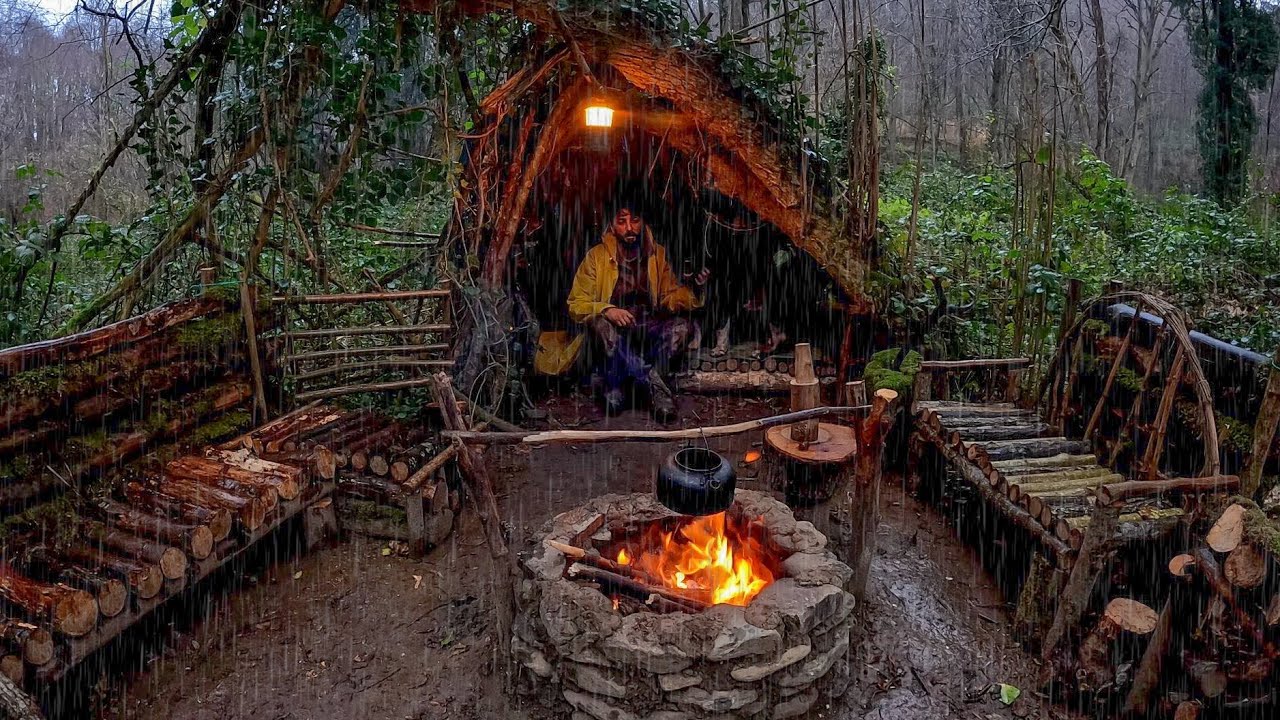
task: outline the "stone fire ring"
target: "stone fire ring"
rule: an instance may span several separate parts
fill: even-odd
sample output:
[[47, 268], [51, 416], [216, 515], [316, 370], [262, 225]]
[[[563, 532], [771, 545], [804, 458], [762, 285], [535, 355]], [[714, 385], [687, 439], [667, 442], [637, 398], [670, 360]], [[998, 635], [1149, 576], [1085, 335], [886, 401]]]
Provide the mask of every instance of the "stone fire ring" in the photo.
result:
[[[573, 708], [572, 720], [693, 720], [702, 718], [769, 720], [798, 717], [844, 692], [849, 680], [848, 654], [854, 597], [845, 589], [853, 571], [825, 548], [826, 539], [810, 522], [796, 520], [788, 506], [762, 493], [738, 490], [735, 500], [749, 517], [759, 517], [778, 546], [792, 553], [783, 563], [783, 577], [776, 579], [745, 607], [718, 605], [696, 614], [639, 612], [622, 617], [602, 592], [562, 577], [567, 559], [559, 552], [540, 544], [529, 560], [514, 626], [513, 650], [520, 672], [520, 691], [535, 696], [552, 709]], [[674, 516], [650, 495], [604, 495], [551, 520], [542, 537], [568, 543], [581, 542], [587, 531], [595, 548], [611, 541], [610, 528]], [[602, 514], [607, 519], [602, 529], [591, 531], [592, 521]]]

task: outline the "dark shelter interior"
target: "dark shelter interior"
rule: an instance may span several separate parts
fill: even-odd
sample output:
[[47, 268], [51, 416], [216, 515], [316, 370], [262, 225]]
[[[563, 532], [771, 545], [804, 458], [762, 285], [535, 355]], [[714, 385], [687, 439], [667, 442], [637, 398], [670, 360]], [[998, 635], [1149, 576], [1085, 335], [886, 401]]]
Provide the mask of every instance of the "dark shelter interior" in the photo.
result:
[[701, 332], [703, 352], [709, 351], [727, 327], [729, 344], [737, 352], [773, 350], [771, 341], [786, 337], [775, 350], [784, 352], [796, 341], [810, 342], [833, 361], [839, 349], [842, 326], [837, 288], [814, 259], [794, 246], [788, 237], [745, 205], [717, 191], [707, 166], [698, 156], [675, 148], [668, 135], [683, 119], [665, 103], [633, 92], [602, 99], [613, 110], [611, 127], [587, 127], [583, 119], [585, 108], [574, 116], [577, 127], [539, 177], [524, 216], [522, 242], [517, 248], [514, 281], [543, 331], [571, 329], [566, 303], [577, 267], [590, 248], [599, 241], [620, 202], [629, 202], [641, 212], [656, 241], [667, 249], [671, 267], [683, 284], [693, 287], [693, 278], [704, 268], [710, 271], [704, 306], [692, 314]]

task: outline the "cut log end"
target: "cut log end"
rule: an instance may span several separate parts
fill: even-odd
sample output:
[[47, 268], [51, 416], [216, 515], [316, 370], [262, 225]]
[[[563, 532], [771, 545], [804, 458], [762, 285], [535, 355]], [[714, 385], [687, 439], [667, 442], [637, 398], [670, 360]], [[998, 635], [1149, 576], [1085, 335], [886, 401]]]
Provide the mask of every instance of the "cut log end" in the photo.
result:
[[42, 666], [50, 662], [54, 658], [55, 646], [53, 635], [43, 628], [32, 628], [28, 634], [23, 645], [23, 659], [28, 663], [34, 666]]
[[1251, 544], [1240, 544], [1229, 554], [1224, 564], [1224, 573], [1233, 586], [1244, 589], [1251, 589], [1259, 587], [1266, 580], [1268, 560], [1267, 555]]
[[1168, 564], [1168, 568], [1171, 574], [1176, 578], [1182, 579], [1191, 577], [1193, 567], [1195, 564], [1195, 560], [1193, 556], [1189, 554], [1181, 554], [1172, 558]]
[[[333, 480], [336, 476], [339, 460], [335, 453], [325, 446], [315, 446], [312, 455], [316, 472], [319, 477], [326, 480]], [[288, 501], [296, 498], [299, 490], [296, 485], [292, 497], [284, 497], [284, 490], [281, 491], [281, 496]]]
[[384, 477], [389, 473], [389, 464], [386, 458], [381, 455], [372, 455], [369, 459], [369, 469], [375, 476]]
[[188, 550], [193, 558], [197, 560], [202, 560], [207, 558], [212, 552], [213, 546], [215, 541], [214, 534], [208, 526], [200, 525], [192, 529], [189, 534]]
[[99, 613], [97, 602], [91, 593], [78, 590], [64, 592], [59, 598], [53, 610], [54, 627], [57, 632], [70, 637], [81, 637], [88, 634], [96, 625]]
[[103, 617], [115, 617], [125, 610], [128, 599], [128, 589], [124, 583], [115, 579], [109, 579], [102, 583], [97, 590], [96, 595], [98, 610]]
[[1154, 631], [1158, 620], [1158, 615], [1155, 610], [1136, 600], [1125, 598], [1116, 598], [1109, 602], [1104, 612], [1105, 618], [1121, 630], [1140, 635], [1147, 635]]
[[228, 537], [232, 529], [233, 521], [232, 515], [228, 510], [222, 509], [215, 509], [210, 518], [207, 526], [211, 534], [213, 542], [220, 542]]
[[130, 581], [132, 587], [140, 599], [152, 599], [159, 595], [163, 588], [164, 578], [162, 573], [158, 567], [148, 565], [131, 574]]
[[186, 555], [176, 548], [169, 547], [165, 549], [162, 553], [159, 566], [165, 579], [172, 580], [176, 580], [184, 577], [188, 566], [188, 561]]
[[1225, 510], [1209, 531], [1206, 538], [1207, 543], [1215, 552], [1228, 553], [1236, 549], [1243, 537], [1245, 508], [1238, 504], [1233, 504]]
[[0, 657], [0, 673], [6, 677], [18, 687], [22, 687], [25, 677], [23, 659], [17, 655], [6, 654]]
[[397, 461], [391, 464], [389, 472], [392, 480], [398, 484], [403, 484], [407, 481], [411, 474], [411, 468], [405, 461]]

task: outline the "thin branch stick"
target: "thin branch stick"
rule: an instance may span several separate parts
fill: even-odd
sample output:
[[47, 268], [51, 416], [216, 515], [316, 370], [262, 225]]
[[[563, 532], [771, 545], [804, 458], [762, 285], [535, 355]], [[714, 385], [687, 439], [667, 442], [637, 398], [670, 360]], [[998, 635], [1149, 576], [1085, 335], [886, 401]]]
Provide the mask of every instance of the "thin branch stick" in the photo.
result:
[[626, 441], [647, 442], [666, 442], [728, 436], [805, 420], [826, 417], [869, 413], [871, 406], [860, 406], [822, 407], [763, 418], [727, 425], [663, 431], [623, 430], [582, 431], [573, 430], [510, 432], [474, 432], [444, 431], [441, 436], [471, 444], [492, 445], [563, 443], [593, 443]]
[[1094, 432], [1099, 426], [1106, 403], [1120, 369], [1124, 365], [1142, 309], [1143, 304], [1139, 303], [1135, 316], [1130, 324], [1106, 379], [1098, 400], [1088, 422], [1083, 436], [1084, 440], [1090, 440]]
[[347, 336], [389, 334], [393, 335], [400, 334], [439, 333], [453, 330], [453, 326], [449, 324], [426, 324], [410, 326], [367, 326], [343, 328], [327, 328], [293, 331], [286, 333], [288, 337], [295, 339], [321, 338]]
[[282, 356], [280, 360], [282, 364], [288, 364], [327, 359], [363, 357], [390, 354], [441, 352], [449, 349], [449, 344], [439, 344], [409, 345], [398, 345], [356, 348], [337, 349], [299, 353]]
[[440, 239], [442, 234], [396, 229], [384, 228], [356, 223], [344, 225], [350, 229], [362, 232], [387, 235], [426, 239]]
[[422, 290], [387, 291], [356, 293], [307, 295], [280, 295], [273, 297], [273, 303], [292, 304], [352, 304], [368, 302], [380, 302], [390, 300], [409, 300], [429, 298], [448, 298], [451, 291], [447, 289], [427, 289]]

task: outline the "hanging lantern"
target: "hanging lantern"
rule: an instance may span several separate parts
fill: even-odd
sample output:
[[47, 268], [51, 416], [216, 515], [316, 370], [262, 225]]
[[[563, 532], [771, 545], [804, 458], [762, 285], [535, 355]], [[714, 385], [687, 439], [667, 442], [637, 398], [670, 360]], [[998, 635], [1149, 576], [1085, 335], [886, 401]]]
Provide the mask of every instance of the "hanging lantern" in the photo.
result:
[[601, 105], [590, 105], [585, 108], [585, 126], [595, 128], [612, 128], [614, 111], [611, 107]]

